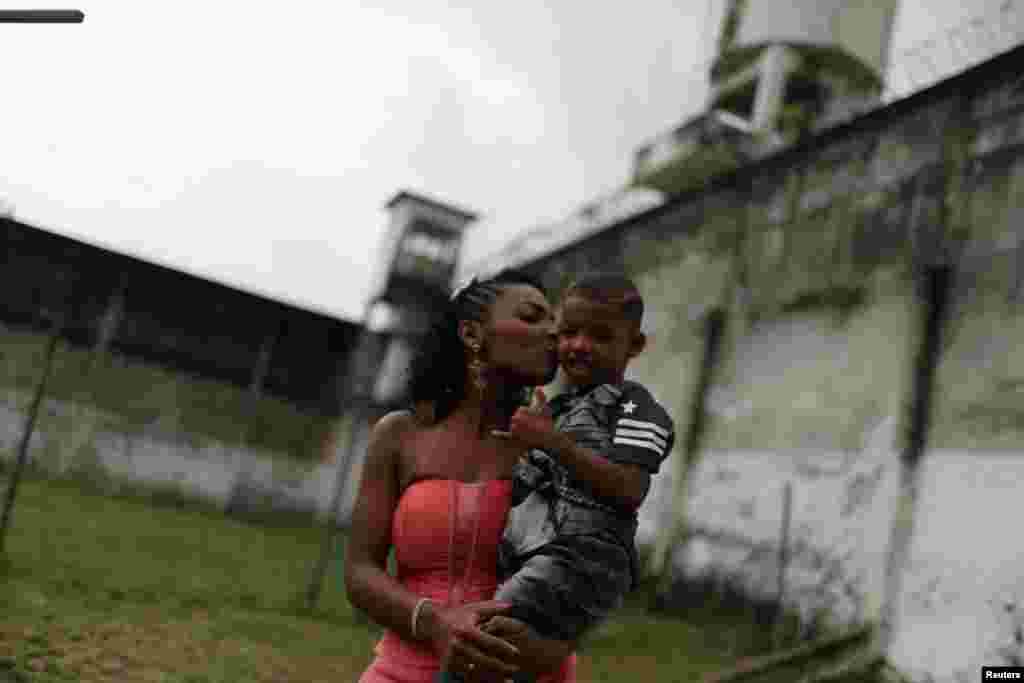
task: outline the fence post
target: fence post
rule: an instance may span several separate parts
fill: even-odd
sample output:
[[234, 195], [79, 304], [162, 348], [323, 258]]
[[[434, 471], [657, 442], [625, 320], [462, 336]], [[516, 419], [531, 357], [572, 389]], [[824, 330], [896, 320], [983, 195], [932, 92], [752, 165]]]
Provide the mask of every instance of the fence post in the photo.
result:
[[312, 609], [318, 601], [324, 577], [330, 562], [338, 516], [342, 499], [347, 486], [360, 431], [371, 414], [372, 402], [372, 347], [375, 338], [369, 327], [378, 299], [371, 299], [365, 306], [359, 334], [347, 360], [344, 380], [347, 384], [342, 394], [341, 406], [348, 407], [349, 427], [345, 452], [339, 456], [334, 485], [319, 557], [313, 566], [305, 597], [307, 608]]
[[777, 591], [776, 604], [775, 643], [776, 647], [780, 646], [783, 633], [784, 618], [785, 614], [784, 608], [786, 593], [786, 577], [789, 561], [790, 532], [792, 516], [792, 481], [787, 481], [783, 488], [782, 495], [782, 514], [778, 560]]
[[57, 345], [60, 339], [62, 325], [58, 320], [52, 323], [53, 328], [47, 345], [42, 374], [30, 407], [23, 435], [20, 443], [16, 462], [5, 498], [3, 511], [0, 520], [0, 556], [4, 551], [4, 544], [11, 517], [14, 502], [19, 482], [27, 461], [30, 443], [35, 427], [40, 406], [45, 395], [48, 381], [51, 373], [53, 360]]

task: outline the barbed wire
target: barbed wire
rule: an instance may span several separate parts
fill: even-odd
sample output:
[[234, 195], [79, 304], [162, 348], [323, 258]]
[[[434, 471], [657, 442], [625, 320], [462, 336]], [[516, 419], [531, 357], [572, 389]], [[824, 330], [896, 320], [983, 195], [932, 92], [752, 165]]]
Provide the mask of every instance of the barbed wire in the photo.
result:
[[887, 85], [883, 98], [883, 104], [903, 98], [1009, 50], [1024, 42], [1024, 11], [1019, 0], [1006, 0], [996, 9], [973, 16], [910, 47], [892, 54], [886, 79]]
[[[891, 52], [884, 78], [885, 86], [878, 106], [883, 107], [983, 62], [1024, 43], [1024, 0], [1004, 0], [997, 8], [970, 17], [904, 49]], [[481, 268], [492, 262], [513, 256], [522, 257], [537, 250], [539, 244], [546, 245], [552, 234], [564, 231], [564, 225], [559, 224], [535, 226], [517, 235], [503, 246], [468, 264], [470, 270]], [[711, 69], [717, 57], [712, 57], [678, 75], [681, 81], [708, 87]], [[686, 108], [688, 115], [695, 116], [703, 110], [705, 101], [691, 102]], [[643, 140], [644, 144], [650, 144], [667, 133], [663, 130]], [[934, 7], [946, 0], [931, 0]]]
[[[906, 48], [891, 53], [884, 78], [886, 86], [882, 98], [882, 105], [907, 96], [972, 67], [1024, 43], [1024, 0], [1004, 0], [999, 7], [972, 16], [952, 26], [945, 28]], [[686, 82], [708, 84], [710, 71], [718, 57], [711, 57], [694, 66], [678, 76]], [[944, 0], [932, 0], [937, 7]]]

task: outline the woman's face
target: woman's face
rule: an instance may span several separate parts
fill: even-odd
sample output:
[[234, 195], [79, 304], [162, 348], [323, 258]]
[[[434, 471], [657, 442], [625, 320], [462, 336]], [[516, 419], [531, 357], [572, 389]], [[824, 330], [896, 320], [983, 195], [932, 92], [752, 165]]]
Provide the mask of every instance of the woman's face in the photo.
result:
[[551, 306], [542, 292], [529, 285], [508, 285], [503, 287], [492, 305], [489, 318], [485, 327], [486, 362], [490, 371], [512, 382], [530, 386], [546, 384], [553, 380], [557, 367], [557, 343], [554, 316]]

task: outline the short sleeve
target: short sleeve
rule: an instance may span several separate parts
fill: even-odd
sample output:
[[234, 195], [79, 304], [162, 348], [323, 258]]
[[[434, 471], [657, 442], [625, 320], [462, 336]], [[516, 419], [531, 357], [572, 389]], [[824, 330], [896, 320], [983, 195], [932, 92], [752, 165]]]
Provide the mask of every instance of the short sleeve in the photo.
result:
[[666, 411], [643, 386], [628, 381], [617, 405], [613, 410], [612, 445], [609, 460], [620, 463], [641, 466], [653, 475], [657, 473], [661, 464], [671, 451], [675, 438], [674, 423]]

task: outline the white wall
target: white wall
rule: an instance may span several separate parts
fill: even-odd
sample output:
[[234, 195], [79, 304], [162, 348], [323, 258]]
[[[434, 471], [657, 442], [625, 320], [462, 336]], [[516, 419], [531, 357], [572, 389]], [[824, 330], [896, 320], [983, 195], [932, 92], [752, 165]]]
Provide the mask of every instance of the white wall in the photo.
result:
[[[342, 451], [348, 443], [340, 438], [333, 463], [304, 466], [285, 462], [279, 457], [218, 444], [197, 448], [183, 442], [142, 434], [129, 434], [101, 431], [96, 434], [94, 443], [101, 465], [115, 477], [146, 484], [176, 484], [185, 491], [221, 506], [226, 506], [240, 484], [271, 497], [281, 509], [314, 510], [321, 516], [327, 515], [336, 479], [338, 463], [345, 463]], [[14, 460], [25, 426], [26, 414], [16, 407], [28, 402], [9, 394], [5, 400], [0, 400], [0, 457]], [[50, 440], [43, 427], [34, 432], [29, 451], [29, 459], [46, 466], [45, 451]], [[355, 494], [359, 468], [356, 463], [342, 498], [338, 519], [342, 522], [347, 520]], [[69, 408], [58, 401], [45, 401], [41, 413], [61, 413]], [[365, 450], [365, 432], [356, 443], [355, 451], [358, 461]]]
[[902, 577], [902, 589], [896, 603], [893, 638], [888, 652], [893, 663], [919, 681], [931, 674], [938, 682], [976, 680], [981, 666], [1010, 664], [1010, 651], [1024, 659], [1024, 647], [1012, 642], [1014, 630], [1024, 624], [1024, 544], [1017, 526], [1024, 517], [1024, 496], [1020, 495], [1024, 476], [1024, 451], [1007, 452], [945, 449], [928, 451], [920, 465], [918, 499], [915, 512], [914, 531]]

